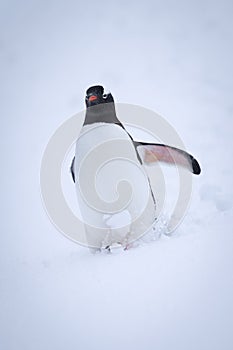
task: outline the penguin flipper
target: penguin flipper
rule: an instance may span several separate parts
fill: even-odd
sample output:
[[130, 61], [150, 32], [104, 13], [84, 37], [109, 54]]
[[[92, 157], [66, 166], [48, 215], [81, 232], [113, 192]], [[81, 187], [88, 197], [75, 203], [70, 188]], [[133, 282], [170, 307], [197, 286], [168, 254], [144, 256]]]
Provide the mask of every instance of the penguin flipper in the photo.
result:
[[185, 151], [177, 148], [162, 144], [152, 143], [147, 143], [134, 141], [134, 144], [144, 164], [149, 165], [159, 161], [159, 162], [163, 162], [167, 164], [173, 164], [179, 165], [187, 169], [193, 173], [193, 174], [198, 175], [202, 172], [199, 164], [197, 160], [191, 155]]
[[70, 170], [71, 174], [74, 184], [75, 182], [75, 158], [74, 156], [70, 167]]

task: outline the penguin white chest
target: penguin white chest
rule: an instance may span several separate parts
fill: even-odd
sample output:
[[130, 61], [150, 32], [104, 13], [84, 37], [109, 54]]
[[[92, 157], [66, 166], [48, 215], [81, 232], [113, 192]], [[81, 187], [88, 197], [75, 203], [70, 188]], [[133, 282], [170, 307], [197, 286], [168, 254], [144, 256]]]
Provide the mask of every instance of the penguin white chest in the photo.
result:
[[76, 144], [75, 163], [75, 177], [76, 191], [82, 217], [86, 227], [89, 245], [94, 246], [100, 246], [104, 244], [112, 244], [116, 242], [121, 242], [130, 232], [130, 236], [139, 235], [139, 231], [143, 234], [143, 230], [152, 224], [155, 218], [155, 205], [152, 196], [147, 176], [144, 169], [138, 160], [136, 151], [133, 143], [126, 131], [119, 125], [107, 123], [97, 123], [84, 126]]

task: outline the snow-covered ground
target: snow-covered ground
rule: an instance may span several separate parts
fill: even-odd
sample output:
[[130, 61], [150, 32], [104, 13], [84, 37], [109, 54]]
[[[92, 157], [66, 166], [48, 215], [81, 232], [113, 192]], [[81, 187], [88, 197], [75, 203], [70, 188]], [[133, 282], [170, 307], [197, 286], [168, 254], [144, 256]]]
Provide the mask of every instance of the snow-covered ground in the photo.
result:
[[[232, 232], [233, 204], [232, 174], [233, 60], [233, 27], [232, 20], [233, 4], [231, 0], [213, 1], [104, 1], [92, 2], [39, 0], [31, 1], [2, 0], [0, 4], [1, 98], [1, 176], [2, 220], [0, 242], [0, 350], [90, 349], [168, 349], [229, 350], [233, 348], [233, 236]], [[40, 195], [39, 176], [41, 159], [48, 140], [59, 125], [84, 107], [83, 97], [86, 87], [99, 82], [110, 89], [117, 101], [141, 105], [159, 112], [174, 126], [189, 150], [199, 160], [202, 167], [202, 175], [194, 178], [193, 197], [186, 217], [172, 237], [163, 237], [156, 242], [141, 243], [138, 247], [125, 252], [119, 250], [111, 254], [91, 255], [88, 250], [68, 240], [53, 227], [43, 208]]]

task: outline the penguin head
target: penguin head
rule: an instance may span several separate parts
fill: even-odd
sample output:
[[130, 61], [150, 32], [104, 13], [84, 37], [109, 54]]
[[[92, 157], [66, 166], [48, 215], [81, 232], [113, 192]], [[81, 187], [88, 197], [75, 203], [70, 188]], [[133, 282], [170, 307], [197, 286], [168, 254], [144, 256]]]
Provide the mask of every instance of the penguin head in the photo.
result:
[[88, 88], [86, 92], [86, 96], [85, 100], [87, 108], [90, 107], [106, 103], [114, 103], [114, 101], [113, 97], [111, 93], [105, 93], [103, 87], [99, 85], [95, 85], [97, 86], [92, 86]]
[[114, 99], [111, 93], [105, 93], [104, 89], [101, 85], [92, 86], [86, 90], [86, 95], [85, 101], [87, 106], [86, 113], [84, 123], [83, 125], [92, 124], [98, 122], [110, 123], [121, 124], [116, 115]]

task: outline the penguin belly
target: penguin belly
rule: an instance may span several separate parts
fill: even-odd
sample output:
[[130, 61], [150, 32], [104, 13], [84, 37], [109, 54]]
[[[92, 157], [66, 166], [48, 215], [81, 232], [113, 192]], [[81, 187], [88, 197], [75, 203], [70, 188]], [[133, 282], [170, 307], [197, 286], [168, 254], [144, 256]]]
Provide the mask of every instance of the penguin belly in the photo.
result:
[[120, 126], [116, 124], [106, 123], [93, 123], [83, 127], [76, 144], [75, 161], [75, 182], [76, 192], [81, 214], [81, 219], [84, 223], [86, 232], [87, 246], [94, 248], [99, 248], [119, 244], [126, 246], [144, 234], [152, 225], [156, 217], [156, 210], [147, 175], [143, 167], [139, 161], [137, 155], [134, 145], [126, 131]]

